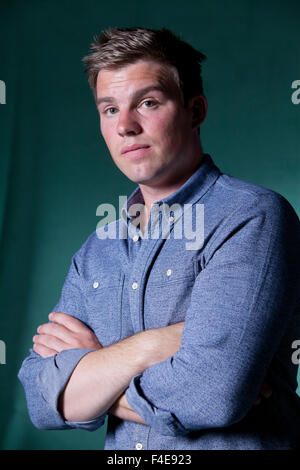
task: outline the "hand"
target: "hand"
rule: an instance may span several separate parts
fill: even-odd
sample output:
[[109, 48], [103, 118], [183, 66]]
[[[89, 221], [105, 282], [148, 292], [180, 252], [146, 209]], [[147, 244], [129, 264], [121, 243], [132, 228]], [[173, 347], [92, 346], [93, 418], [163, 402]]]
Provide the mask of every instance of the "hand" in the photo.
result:
[[254, 403], [256, 406], [260, 404], [264, 398], [267, 399], [272, 395], [272, 389], [270, 385], [266, 382], [263, 383], [258, 396], [255, 402]]
[[67, 314], [59, 312], [53, 312], [48, 316], [52, 323], [47, 323], [42, 325], [37, 328], [38, 334], [33, 337], [34, 347], [33, 345], [33, 350], [44, 358], [49, 357], [64, 350], [76, 348], [85, 349], [100, 349], [103, 347], [92, 330], [79, 320]]
[[124, 392], [116, 401], [110, 409], [108, 410], [109, 414], [113, 415], [123, 420], [132, 421], [137, 423], [146, 424], [145, 422], [140, 415], [133, 410], [128, 403]]

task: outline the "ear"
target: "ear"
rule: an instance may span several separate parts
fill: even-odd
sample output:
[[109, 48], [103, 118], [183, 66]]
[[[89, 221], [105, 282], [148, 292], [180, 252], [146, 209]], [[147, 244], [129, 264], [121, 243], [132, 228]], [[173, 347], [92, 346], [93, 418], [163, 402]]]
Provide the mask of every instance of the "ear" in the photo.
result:
[[207, 112], [207, 101], [205, 96], [200, 94], [199, 94], [190, 99], [189, 104], [190, 109], [192, 110], [192, 127], [194, 128], [198, 128], [202, 123], [205, 119]]

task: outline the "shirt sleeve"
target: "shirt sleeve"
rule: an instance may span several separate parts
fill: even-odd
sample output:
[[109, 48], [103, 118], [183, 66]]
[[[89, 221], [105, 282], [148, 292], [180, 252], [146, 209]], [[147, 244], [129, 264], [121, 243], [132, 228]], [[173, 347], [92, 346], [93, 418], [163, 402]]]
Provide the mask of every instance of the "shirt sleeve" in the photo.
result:
[[[97, 429], [104, 424], [106, 415], [105, 414], [93, 420], [85, 422], [72, 422], [64, 420], [58, 410], [58, 399], [60, 394], [63, 390], [78, 362], [88, 353], [94, 351], [94, 349], [74, 349], [65, 350], [48, 358], [42, 357], [31, 349], [28, 357], [26, 357], [21, 366], [18, 377], [24, 387], [29, 415], [33, 424], [40, 429], [68, 429], [77, 428], [92, 431]], [[83, 298], [81, 274], [80, 269], [80, 257], [79, 252], [73, 257], [69, 271], [62, 289], [61, 296], [58, 302], [52, 311], [56, 311], [66, 313], [75, 317], [86, 324], [86, 316]]]
[[299, 264], [300, 235], [299, 220], [289, 203], [280, 195], [272, 193], [242, 206], [222, 223], [215, 236], [207, 245], [202, 258], [202, 268], [195, 281], [182, 335], [181, 347], [177, 353], [165, 361], [154, 365], [133, 378], [126, 392], [126, 398], [129, 404], [150, 426], [163, 435], [182, 435], [202, 429], [229, 426], [241, 420], [252, 407], [274, 356], [298, 303], [300, 275]]

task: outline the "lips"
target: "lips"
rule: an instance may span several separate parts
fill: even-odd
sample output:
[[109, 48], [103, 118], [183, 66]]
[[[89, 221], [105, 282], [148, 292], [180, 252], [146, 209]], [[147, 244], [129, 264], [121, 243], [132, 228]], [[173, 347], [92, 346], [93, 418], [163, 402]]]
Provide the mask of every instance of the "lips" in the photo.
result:
[[121, 152], [121, 154], [125, 154], [132, 151], [144, 148], [149, 148], [149, 146], [147, 145], [138, 144], [134, 144], [134, 145], [124, 147]]

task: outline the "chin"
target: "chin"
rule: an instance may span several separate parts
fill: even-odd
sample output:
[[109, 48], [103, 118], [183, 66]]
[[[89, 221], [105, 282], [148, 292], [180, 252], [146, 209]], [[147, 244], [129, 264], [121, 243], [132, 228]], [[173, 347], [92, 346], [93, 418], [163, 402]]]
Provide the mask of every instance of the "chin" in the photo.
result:
[[129, 179], [133, 182], [137, 184], [145, 184], [150, 183], [148, 182], [152, 180], [148, 178], [144, 178], [136, 176], [132, 176], [126, 175], [128, 179]]
[[164, 172], [165, 168], [155, 168], [147, 167], [147, 165], [140, 165], [140, 168], [138, 165], [134, 168], [130, 168], [126, 167], [126, 168], [119, 166], [120, 171], [125, 175], [128, 179], [137, 184], [147, 184], [151, 185], [157, 182], [160, 178]]
[[152, 173], [145, 173], [133, 172], [123, 171], [121, 170], [128, 179], [137, 184], [145, 184], [149, 182], [149, 183], [154, 179], [156, 175]]

